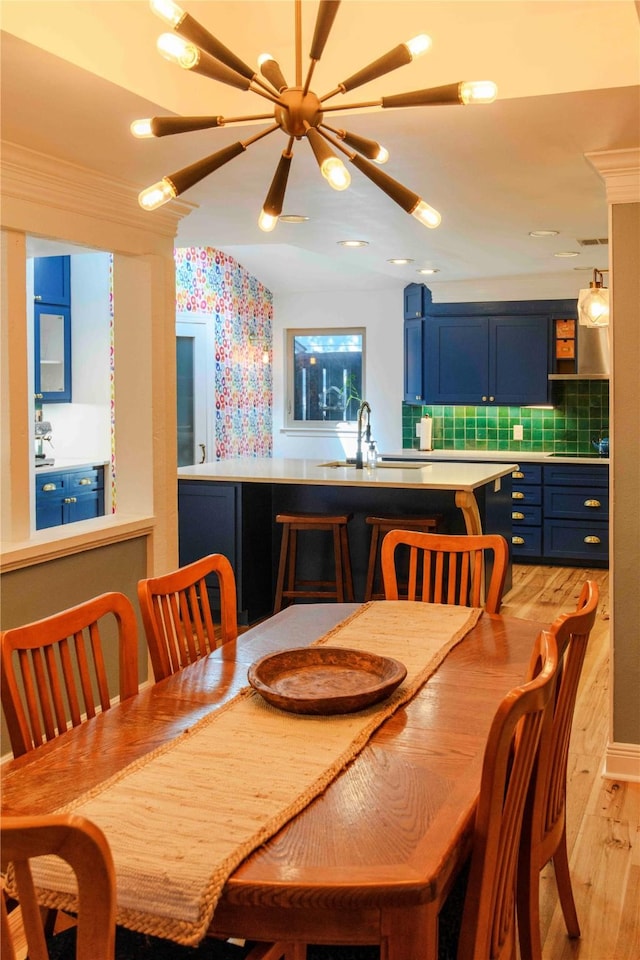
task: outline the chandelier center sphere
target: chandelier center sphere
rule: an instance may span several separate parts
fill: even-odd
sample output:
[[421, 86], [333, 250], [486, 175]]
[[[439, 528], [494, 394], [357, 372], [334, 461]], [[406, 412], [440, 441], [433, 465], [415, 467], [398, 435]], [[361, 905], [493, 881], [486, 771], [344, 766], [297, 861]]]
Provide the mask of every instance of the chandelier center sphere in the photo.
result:
[[283, 104], [276, 107], [274, 115], [276, 121], [285, 133], [298, 139], [305, 135], [307, 127], [316, 127], [322, 122], [323, 116], [321, 102], [317, 95], [310, 90], [304, 95], [302, 87], [288, 87], [279, 94]]

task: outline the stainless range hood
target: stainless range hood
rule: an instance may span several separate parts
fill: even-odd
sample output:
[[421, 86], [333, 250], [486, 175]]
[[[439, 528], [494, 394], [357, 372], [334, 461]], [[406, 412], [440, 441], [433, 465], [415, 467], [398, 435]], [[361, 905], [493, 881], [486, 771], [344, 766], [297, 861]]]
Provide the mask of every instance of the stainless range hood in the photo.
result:
[[609, 326], [597, 327], [590, 327], [577, 325], [577, 342], [576, 346], [577, 364], [575, 373], [566, 373], [550, 374], [548, 380], [609, 379], [610, 375], [610, 359]]

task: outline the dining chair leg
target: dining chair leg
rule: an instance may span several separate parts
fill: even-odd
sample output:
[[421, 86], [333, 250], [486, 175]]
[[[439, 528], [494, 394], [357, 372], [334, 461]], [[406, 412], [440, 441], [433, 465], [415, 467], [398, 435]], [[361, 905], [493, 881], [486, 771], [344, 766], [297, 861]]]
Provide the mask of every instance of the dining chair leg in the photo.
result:
[[553, 857], [553, 861], [558, 894], [569, 938], [579, 938], [581, 933], [573, 894], [569, 867], [566, 837], [566, 824], [559, 843]]

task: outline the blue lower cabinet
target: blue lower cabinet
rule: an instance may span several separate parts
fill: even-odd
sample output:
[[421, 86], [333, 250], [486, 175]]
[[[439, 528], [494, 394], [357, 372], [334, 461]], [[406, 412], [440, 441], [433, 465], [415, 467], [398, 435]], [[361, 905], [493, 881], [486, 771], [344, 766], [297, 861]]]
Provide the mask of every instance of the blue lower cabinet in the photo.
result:
[[511, 514], [512, 526], [512, 553], [514, 560], [527, 558], [540, 559], [542, 551], [542, 467], [535, 464], [527, 464], [512, 473], [512, 510]]
[[544, 531], [544, 549], [546, 558], [568, 561], [579, 561], [587, 565], [600, 565], [608, 563], [609, 546], [608, 539], [608, 524], [603, 522], [587, 522], [562, 519], [546, 519]]
[[517, 529], [514, 526], [511, 539], [512, 545], [512, 554], [514, 560], [525, 558], [540, 559], [542, 554], [542, 529], [540, 526], [536, 527], [531, 527], [523, 526]]
[[36, 529], [43, 529], [102, 516], [105, 512], [104, 481], [104, 466], [90, 466], [71, 470], [51, 471], [44, 473], [36, 472]]

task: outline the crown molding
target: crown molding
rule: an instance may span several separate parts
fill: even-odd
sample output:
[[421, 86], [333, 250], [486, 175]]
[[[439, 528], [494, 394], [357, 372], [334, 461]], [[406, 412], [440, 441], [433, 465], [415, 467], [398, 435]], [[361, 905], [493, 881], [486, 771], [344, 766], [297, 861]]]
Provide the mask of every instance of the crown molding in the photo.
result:
[[612, 204], [617, 203], [640, 202], [640, 147], [608, 151], [600, 151], [585, 154], [586, 159], [591, 163], [605, 182], [608, 203]]
[[154, 212], [152, 217], [139, 206], [137, 198], [140, 188], [136, 185], [27, 148], [2, 140], [0, 156], [0, 190], [3, 200], [12, 199], [112, 223], [172, 240], [176, 235], [179, 221], [194, 209], [196, 205], [176, 200]]

